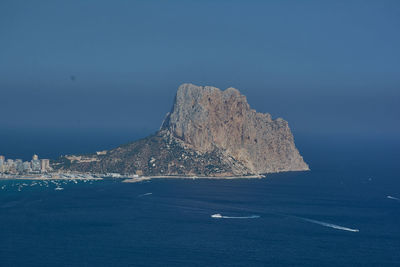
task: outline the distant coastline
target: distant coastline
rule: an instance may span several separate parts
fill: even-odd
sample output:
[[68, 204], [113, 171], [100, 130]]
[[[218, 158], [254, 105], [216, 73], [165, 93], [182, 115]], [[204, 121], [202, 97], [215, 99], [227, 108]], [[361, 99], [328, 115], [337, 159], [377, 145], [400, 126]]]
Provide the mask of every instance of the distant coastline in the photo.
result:
[[40, 175], [42, 174], [34, 175], [26, 175], [10, 174], [6, 174], [0, 175], [0, 180], [101, 180], [105, 177], [97, 176], [99, 175], [82, 174], [60, 173], [50, 173], [52, 174]]
[[178, 176], [173, 175], [169, 176], [145, 176], [141, 177], [124, 179], [122, 182], [128, 183], [132, 183], [150, 180], [153, 179], [212, 179], [219, 180], [240, 179], [261, 179], [267, 177], [264, 175], [259, 175], [239, 176]]
[[234, 176], [179, 176], [175, 175], [167, 176], [126, 176], [114, 177], [105, 175], [95, 174], [69, 173], [52, 173], [54, 174], [40, 175], [0, 175], [0, 180], [92, 180], [115, 179], [120, 179], [126, 183], [132, 183], [144, 181], [154, 179], [214, 179], [218, 180], [225, 179], [257, 179], [265, 178], [265, 175]]

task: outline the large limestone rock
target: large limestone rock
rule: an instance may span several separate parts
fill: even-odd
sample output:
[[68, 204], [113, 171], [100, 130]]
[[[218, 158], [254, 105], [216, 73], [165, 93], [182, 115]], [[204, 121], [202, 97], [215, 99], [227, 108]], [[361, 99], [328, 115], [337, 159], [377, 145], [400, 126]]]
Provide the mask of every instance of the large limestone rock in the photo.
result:
[[71, 155], [63, 157], [53, 163], [53, 168], [85, 172], [133, 174], [155, 176], [159, 175], [166, 176], [236, 176], [271, 173], [276, 172], [309, 170], [308, 166], [304, 161], [295, 146], [293, 137], [287, 122], [282, 119], [273, 120], [269, 114], [258, 113], [249, 107], [245, 96], [241, 95], [239, 91], [233, 88], [228, 88], [224, 92], [214, 87], [183, 84], [178, 89], [172, 110], [167, 115], [159, 131], [155, 134], [140, 140], [120, 146], [112, 150], [83, 155]]
[[287, 122], [280, 118], [273, 120], [269, 114], [258, 113], [248, 105], [246, 98], [238, 90], [231, 88], [222, 91], [217, 88], [209, 86], [202, 87], [191, 84], [183, 84], [178, 89], [172, 111], [168, 114], [161, 128], [167, 130], [174, 136], [182, 140], [196, 150], [203, 152], [213, 151], [217, 148], [240, 162], [253, 173], [266, 173], [286, 171], [309, 170], [308, 166], [304, 161], [295, 146], [294, 139]]

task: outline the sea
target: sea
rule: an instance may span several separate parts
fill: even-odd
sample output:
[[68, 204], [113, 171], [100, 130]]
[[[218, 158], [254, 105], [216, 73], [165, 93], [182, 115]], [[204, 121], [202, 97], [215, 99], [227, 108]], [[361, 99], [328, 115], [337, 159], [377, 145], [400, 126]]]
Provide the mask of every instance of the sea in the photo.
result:
[[[155, 179], [138, 183], [122, 183], [120, 179], [110, 179], [99, 181], [58, 181], [49, 183], [33, 181], [0, 180], [0, 266], [348, 266], [400, 266], [400, 144], [396, 139], [347, 137], [305, 136], [295, 140], [311, 170], [306, 172], [293, 172], [270, 174], [262, 179], [215, 180], [211, 179]], [[54, 190], [60, 186], [64, 190]]]

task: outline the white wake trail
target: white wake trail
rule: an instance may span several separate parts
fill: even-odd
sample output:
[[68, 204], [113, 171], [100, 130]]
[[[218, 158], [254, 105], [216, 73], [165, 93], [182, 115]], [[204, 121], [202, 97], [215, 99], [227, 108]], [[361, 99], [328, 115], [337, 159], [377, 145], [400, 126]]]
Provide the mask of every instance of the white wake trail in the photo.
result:
[[348, 231], [353, 232], [359, 232], [359, 229], [355, 229], [342, 226], [330, 223], [314, 220], [306, 218], [300, 217], [295, 217], [300, 219], [311, 223], [318, 224], [323, 226], [332, 228], [340, 230]]
[[138, 197], [149, 196], [147, 195], [152, 195], [152, 193], [146, 193], [144, 194], [138, 195]]
[[400, 199], [396, 197], [391, 196], [387, 196], [388, 199], [397, 200], [395, 201], [400, 201]]

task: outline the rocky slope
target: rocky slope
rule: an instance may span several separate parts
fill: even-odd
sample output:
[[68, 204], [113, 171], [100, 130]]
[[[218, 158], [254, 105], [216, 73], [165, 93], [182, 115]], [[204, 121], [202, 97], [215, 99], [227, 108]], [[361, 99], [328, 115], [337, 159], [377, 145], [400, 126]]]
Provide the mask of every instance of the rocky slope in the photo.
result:
[[132, 143], [121, 146], [111, 150], [88, 155], [66, 156], [53, 163], [53, 167], [78, 171], [103, 173], [114, 172], [125, 174], [154, 175], [222, 176], [235, 176], [290, 171], [309, 170], [308, 166], [304, 161], [295, 146], [294, 139], [287, 122], [280, 118], [273, 120], [269, 114], [258, 113], [249, 106], [245, 97], [238, 90], [231, 88], [222, 91], [217, 88], [208, 86], [203, 87], [190, 84], [183, 84], [178, 89], [172, 110], [167, 115], [160, 129], [156, 134]]

